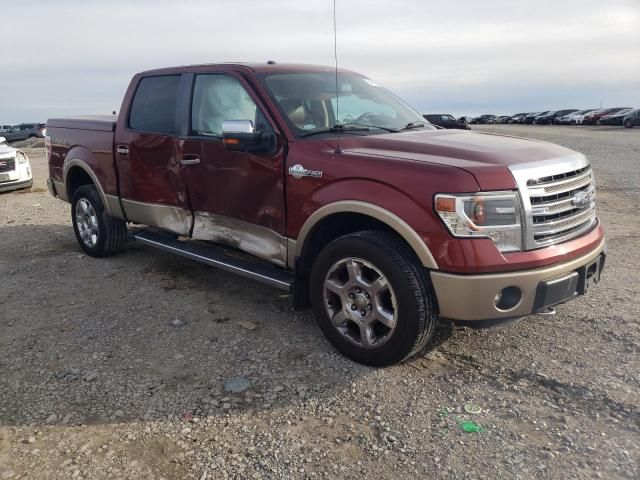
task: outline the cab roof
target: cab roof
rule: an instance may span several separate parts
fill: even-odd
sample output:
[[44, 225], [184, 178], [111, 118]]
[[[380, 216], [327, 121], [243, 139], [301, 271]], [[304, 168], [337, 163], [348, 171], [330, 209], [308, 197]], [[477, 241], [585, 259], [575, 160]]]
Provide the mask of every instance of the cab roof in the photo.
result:
[[[189, 65], [169, 67], [144, 71], [137, 74], [143, 76], [167, 74], [173, 74], [185, 72], [202, 72], [210, 69], [221, 70], [247, 70], [256, 73], [282, 73], [305, 72], [333, 72], [336, 70], [335, 66], [326, 66], [309, 64], [289, 63], [280, 63], [270, 61], [261, 63], [253, 62], [231, 62]], [[350, 70], [338, 68], [338, 72], [349, 73], [356, 73]]]

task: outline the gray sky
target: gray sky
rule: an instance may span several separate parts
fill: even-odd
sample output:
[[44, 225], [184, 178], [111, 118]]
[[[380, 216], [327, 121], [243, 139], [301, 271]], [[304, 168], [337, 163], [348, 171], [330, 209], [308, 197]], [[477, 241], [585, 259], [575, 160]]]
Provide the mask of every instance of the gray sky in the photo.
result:
[[[338, 0], [338, 49], [340, 66], [364, 73], [392, 90], [422, 112], [448, 112], [456, 114], [507, 113], [568, 107], [629, 106], [640, 107], [640, 0], [545, 0], [525, 1], [503, 0]], [[332, 0], [171, 0], [102, 1], [82, 0], [2, 1], [2, 36], [0, 88], [0, 123], [45, 120], [56, 115], [101, 114], [120, 109], [120, 101], [132, 74], [153, 67], [224, 61], [274, 61], [333, 64]]]

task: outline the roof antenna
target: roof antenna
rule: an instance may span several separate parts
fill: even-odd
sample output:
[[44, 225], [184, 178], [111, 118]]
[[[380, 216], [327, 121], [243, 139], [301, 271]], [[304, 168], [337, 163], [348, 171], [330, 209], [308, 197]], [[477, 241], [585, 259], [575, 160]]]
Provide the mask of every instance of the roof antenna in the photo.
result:
[[[339, 101], [338, 78], [338, 70], [337, 47], [337, 37], [336, 14], [336, 0], [333, 0], [333, 16], [334, 38], [334, 50], [335, 72], [336, 103], [336, 127], [339, 123]], [[334, 154], [341, 154], [342, 152], [340, 145], [340, 130], [338, 127], [337, 132], [337, 143], [336, 148]]]

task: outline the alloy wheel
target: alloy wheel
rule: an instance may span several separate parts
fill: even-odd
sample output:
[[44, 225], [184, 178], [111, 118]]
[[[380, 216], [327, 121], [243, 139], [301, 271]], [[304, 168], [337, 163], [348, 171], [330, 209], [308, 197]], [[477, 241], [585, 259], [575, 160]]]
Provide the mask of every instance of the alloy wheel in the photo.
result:
[[348, 341], [362, 348], [377, 348], [386, 343], [391, 337], [397, 326], [398, 314], [396, 297], [391, 284], [379, 268], [366, 260], [349, 257], [337, 261], [329, 270], [324, 280], [323, 295], [326, 312], [334, 328]]
[[97, 244], [99, 231], [98, 219], [95, 211], [91, 203], [85, 198], [80, 198], [77, 202], [75, 207], [76, 225], [81, 239], [87, 247], [92, 248]]

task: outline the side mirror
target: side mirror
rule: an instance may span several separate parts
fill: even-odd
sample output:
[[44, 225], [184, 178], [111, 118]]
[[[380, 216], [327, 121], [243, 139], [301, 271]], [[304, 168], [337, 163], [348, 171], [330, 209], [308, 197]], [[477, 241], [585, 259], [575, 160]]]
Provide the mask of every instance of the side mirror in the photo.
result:
[[275, 146], [275, 136], [269, 133], [255, 130], [252, 122], [248, 120], [229, 120], [222, 123], [223, 144], [227, 150], [235, 151], [258, 152], [264, 152], [268, 153], [272, 152]]

